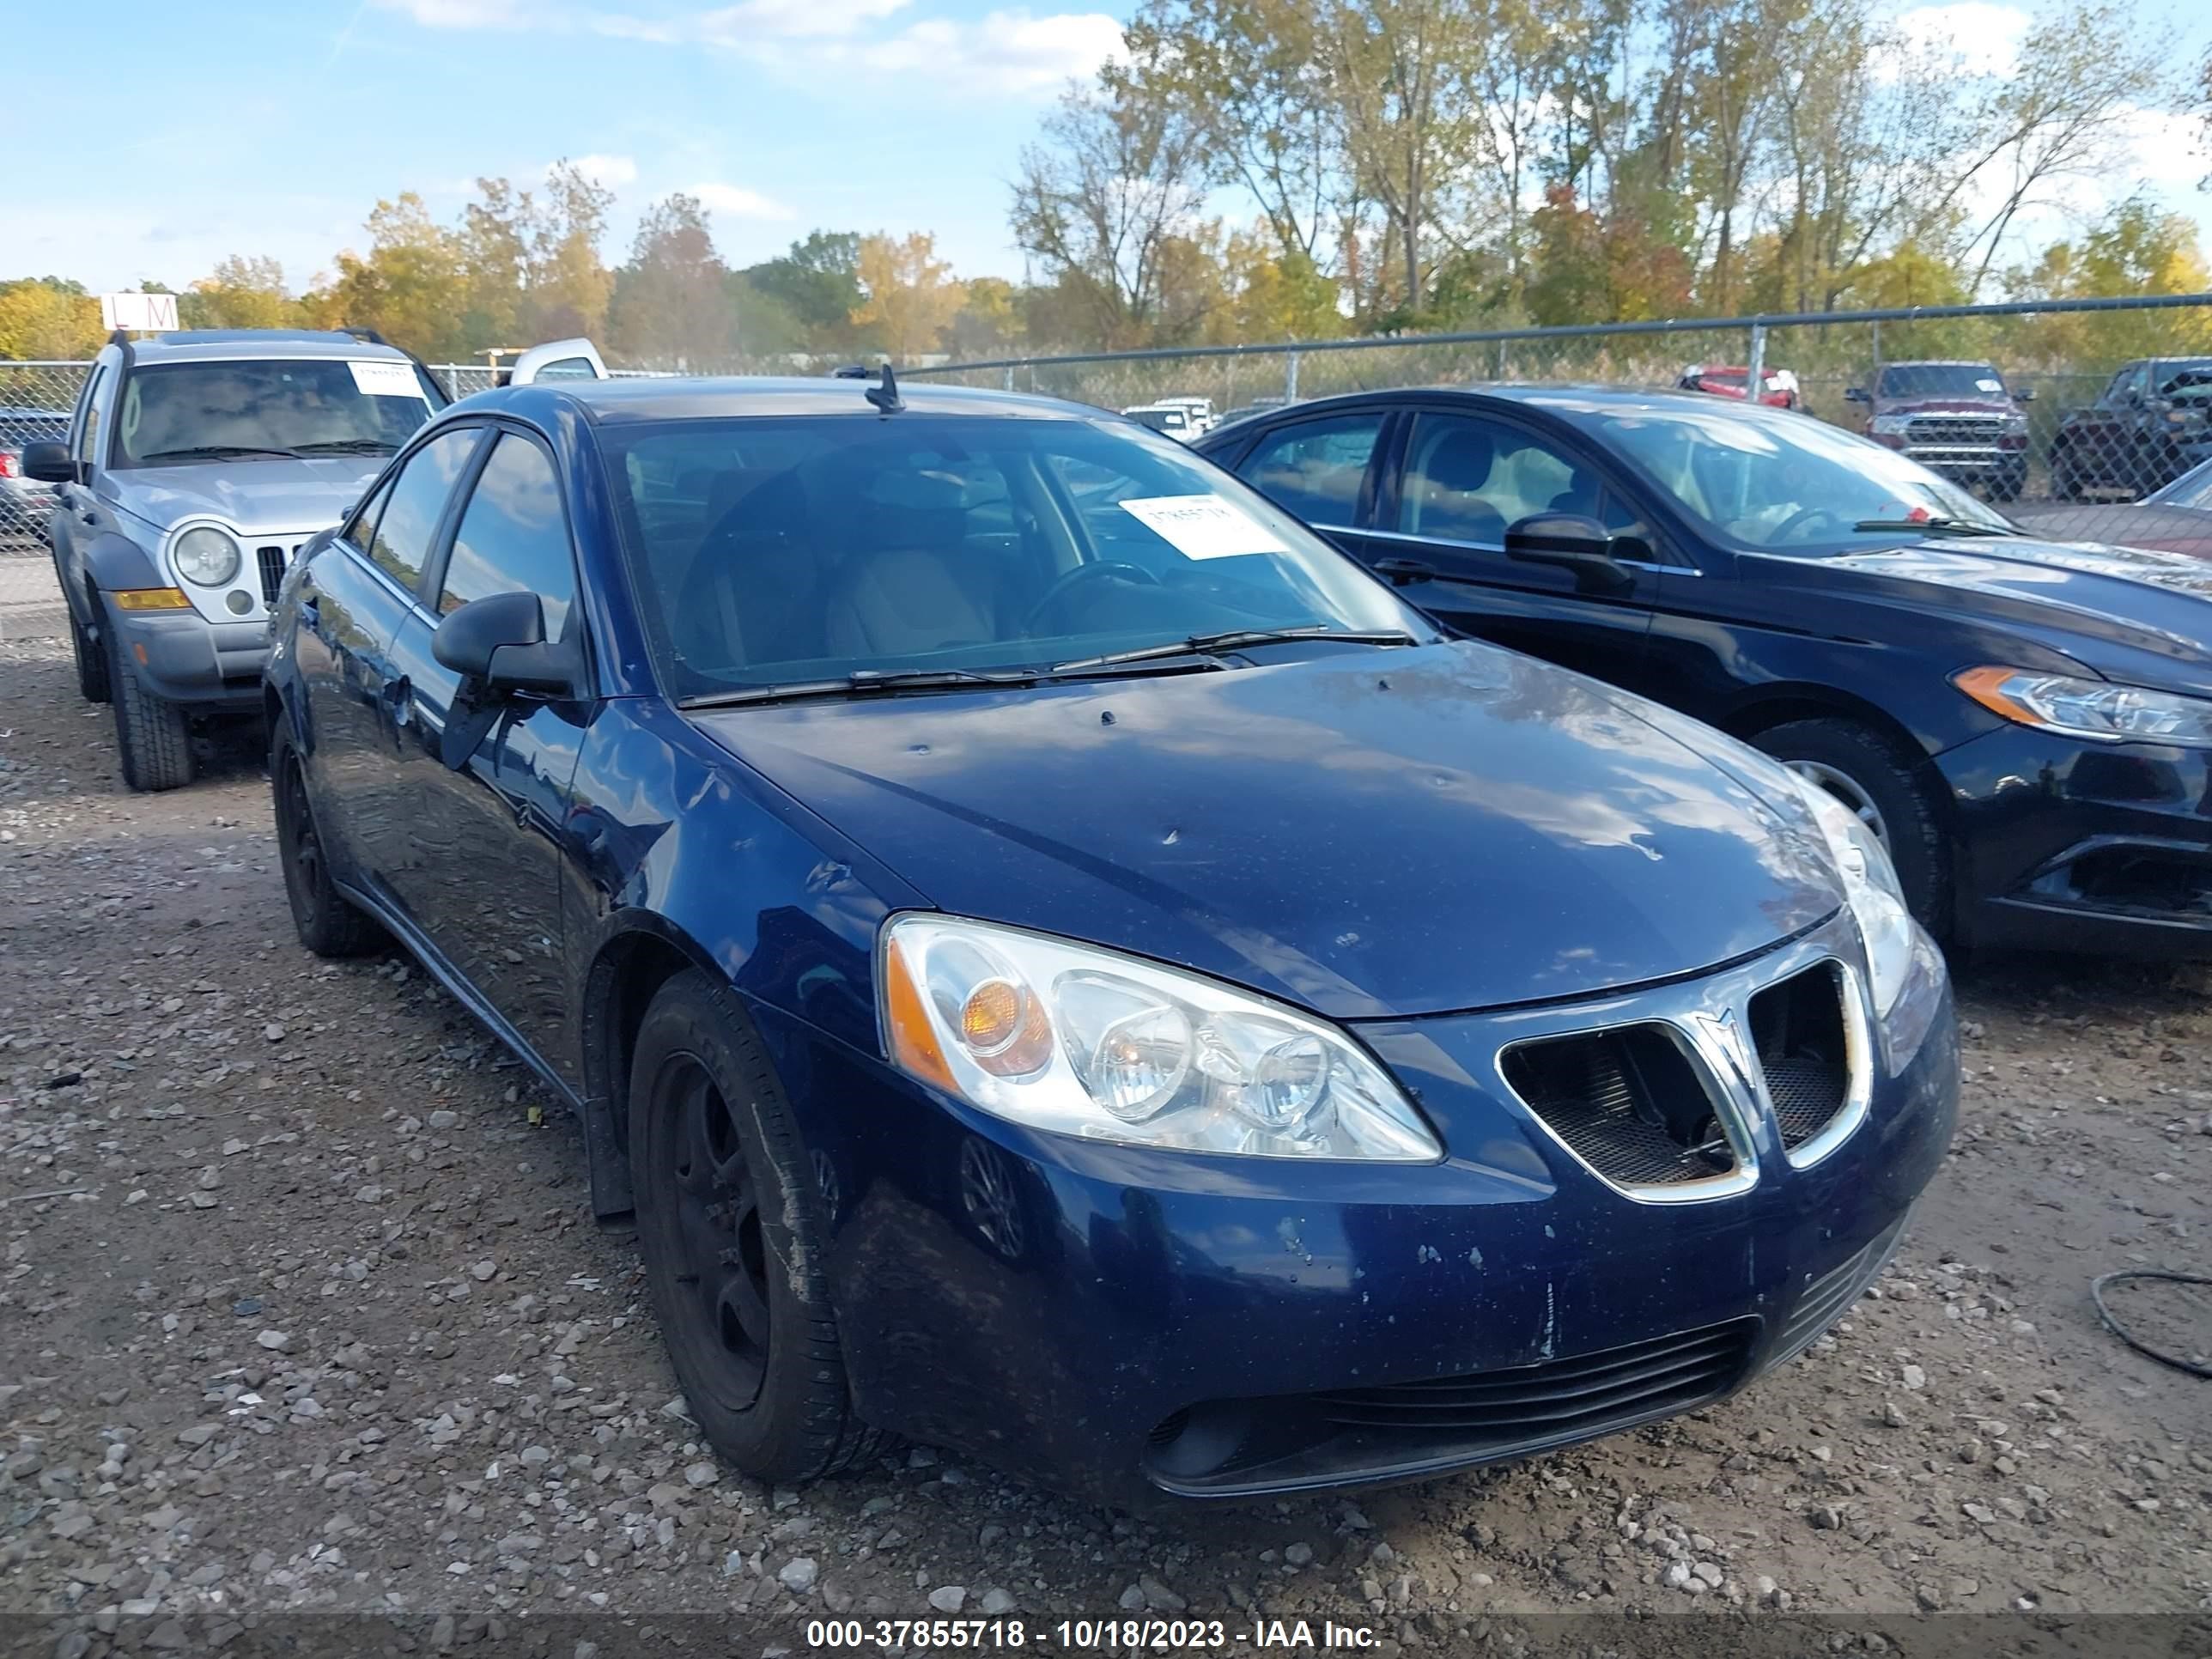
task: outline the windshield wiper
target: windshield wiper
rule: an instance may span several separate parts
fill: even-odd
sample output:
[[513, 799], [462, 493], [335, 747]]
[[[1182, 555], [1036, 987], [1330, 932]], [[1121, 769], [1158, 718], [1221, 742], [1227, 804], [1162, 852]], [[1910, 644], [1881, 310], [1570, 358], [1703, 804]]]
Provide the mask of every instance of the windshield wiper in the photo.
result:
[[319, 441], [297, 445], [291, 453], [300, 456], [360, 454], [389, 455], [397, 452], [398, 445], [385, 441], [357, 438], [354, 439]]
[[678, 708], [689, 710], [900, 690], [1030, 686], [1037, 684], [1037, 674], [1025, 670], [989, 672], [954, 669], [919, 669], [902, 671], [858, 671], [840, 678], [750, 687], [725, 692], [707, 693], [678, 700]]
[[1262, 644], [1316, 640], [1387, 646], [1410, 646], [1419, 642], [1404, 630], [1348, 630], [1322, 626], [1276, 629], [1245, 629], [1190, 635], [1182, 640], [1054, 665], [1052, 671], [1055, 677], [1123, 664], [1237, 650]]
[[2014, 527], [1988, 525], [1977, 521], [1946, 517], [1933, 517], [1926, 519], [1866, 520], [1854, 524], [1856, 532], [1922, 532], [1937, 535], [1995, 537], [2017, 536], [2025, 533]]
[[158, 451], [136, 458], [141, 465], [164, 460], [236, 459], [257, 456], [271, 456], [288, 459], [298, 459], [297, 453], [291, 449], [232, 445], [207, 445]]

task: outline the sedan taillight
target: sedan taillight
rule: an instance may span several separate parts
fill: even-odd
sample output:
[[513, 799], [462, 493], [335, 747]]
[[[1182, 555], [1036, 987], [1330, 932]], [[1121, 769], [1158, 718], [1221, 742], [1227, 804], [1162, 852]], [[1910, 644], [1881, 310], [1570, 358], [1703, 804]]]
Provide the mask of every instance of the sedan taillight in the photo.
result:
[[11, 478], [20, 477], [18, 452], [7, 449], [0, 449], [0, 478]]

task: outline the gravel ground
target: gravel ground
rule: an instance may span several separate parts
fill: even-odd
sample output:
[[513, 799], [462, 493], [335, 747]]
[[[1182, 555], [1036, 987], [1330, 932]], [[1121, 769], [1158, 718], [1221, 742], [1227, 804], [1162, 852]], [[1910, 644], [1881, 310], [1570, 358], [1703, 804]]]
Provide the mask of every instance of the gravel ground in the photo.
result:
[[[1081, 1505], [923, 1448], [806, 1492], [763, 1489], [717, 1466], [674, 1398], [630, 1239], [592, 1223], [575, 1126], [404, 957], [323, 965], [295, 944], [279, 878], [256, 735], [232, 733], [194, 787], [153, 798], [121, 790], [107, 713], [77, 702], [63, 645], [0, 643], [0, 1646], [40, 1654], [231, 1650], [320, 1629], [335, 1651], [501, 1650], [587, 1659], [694, 1641], [724, 1654], [805, 1649], [805, 1619], [1022, 1618], [1032, 1645], [1062, 1617], [1221, 1619], [1233, 1650], [1270, 1618], [1364, 1629], [1381, 1651], [1516, 1651], [1522, 1643], [1734, 1652], [1817, 1615], [1824, 1645], [1911, 1650], [1966, 1623], [2059, 1639], [2082, 1613], [2170, 1613], [2201, 1643], [2212, 1600], [2212, 1449], [2203, 1383], [2134, 1354], [2100, 1328], [2086, 1290], [2093, 1274], [2140, 1265], [2203, 1273], [2212, 1144], [2212, 1002], [2200, 973], [2045, 960], [1977, 965], [1962, 982], [1968, 1075], [1957, 1146], [1890, 1273], [1813, 1352], [1726, 1404], [1663, 1426], [1478, 1475], [1343, 1498], [1133, 1517]], [[2185, 1291], [2124, 1291], [2115, 1302], [2184, 1351], [2212, 1351], [2212, 1311]]]

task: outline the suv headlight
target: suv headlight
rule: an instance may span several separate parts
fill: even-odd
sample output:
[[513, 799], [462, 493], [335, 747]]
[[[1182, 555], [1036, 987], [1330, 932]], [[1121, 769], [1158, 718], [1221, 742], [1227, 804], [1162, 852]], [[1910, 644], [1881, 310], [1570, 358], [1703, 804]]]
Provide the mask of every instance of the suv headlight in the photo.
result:
[[1869, 429], [1875, 433], [1890, 435], [1902, 435], [1907, 432], [1911, 416], [1896, 414], [1883, 414], [1874, 416]]
[[1843, 876], [1845, 896], [1865, 946], [1872, 999], [1877, 1016], [1887, 1016], [1909, 977], [1914, 944], [1913, 922], [1892, 861], [1874, 831], [1824, 789], [1807, 778], [1795, 780], [1820, 828]]
[[172, 560], [179, 574], [198, 586], [216, 586], [229, 581], [236, 574], [242, 560], [239, 544], [221, 530], [204, 526], [185, 531], [173, 545]]
[[879, 1016], [888, 1058], [903, 1071], [983, 1110], [1033, 1128], [1147, 1147], [1271, 1157], [1432, 1162], [1443, 1151], [1414, 1109], [1376, 1063], [1334, 1027], [1253, 994], [1110, 951], [986, 923], [909, 913], [884, 927], [878, 952]]
[[2140, 741], [2190, 747], [2212, 747], [2212, 700], [2101, 681], [2038, 673], [1999, 666], [1980, 666], [1954, 675], [1954, 684], [1982, 706], [2010, 720], [2079, 738], [2111, 742]]

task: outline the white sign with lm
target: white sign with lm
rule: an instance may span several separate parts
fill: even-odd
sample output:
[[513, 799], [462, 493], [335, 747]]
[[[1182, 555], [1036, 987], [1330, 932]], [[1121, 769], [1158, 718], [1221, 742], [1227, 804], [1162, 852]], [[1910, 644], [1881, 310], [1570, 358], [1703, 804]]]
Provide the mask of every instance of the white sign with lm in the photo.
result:
[[167, 294], [124, 292], [100, 295], [103, 327], [143, 332], [167, 332], [179, 328], [176, 295]]

